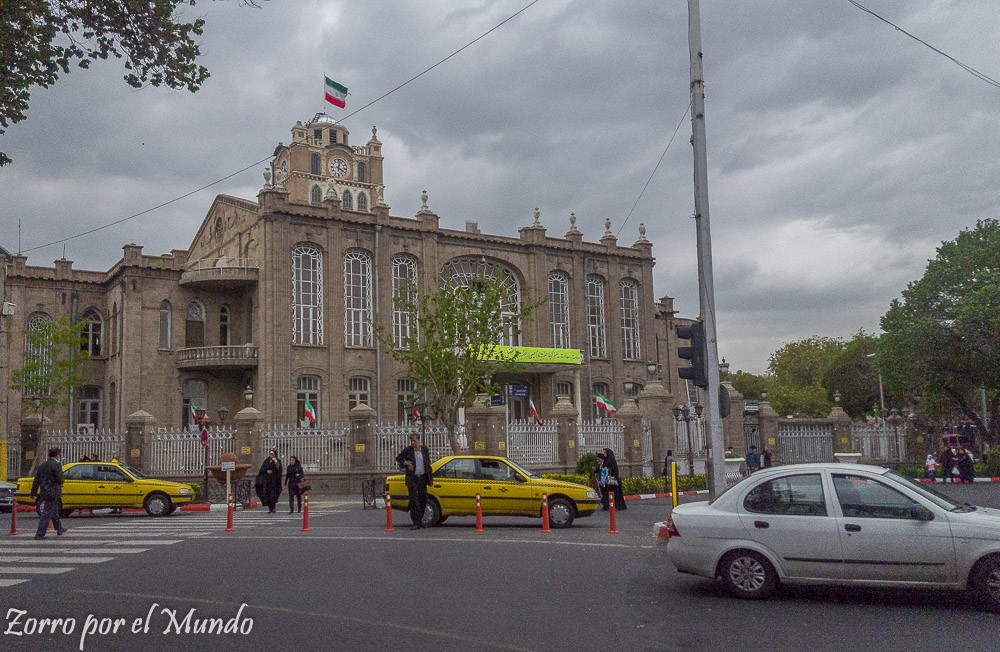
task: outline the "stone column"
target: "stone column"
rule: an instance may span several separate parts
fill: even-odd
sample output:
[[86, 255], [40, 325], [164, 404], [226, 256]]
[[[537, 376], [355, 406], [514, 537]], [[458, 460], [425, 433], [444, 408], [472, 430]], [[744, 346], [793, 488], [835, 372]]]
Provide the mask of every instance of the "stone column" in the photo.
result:
[[666, 457], [666, 450], [674, 450], [675, 458], [679, 459], [677, 439], [677, 424], [672, 415], [672, 410], [674, 397], [663, 385], [659, 380], [650, 380], [638, 395], [638, 406], [641, 416], [650, 423], [652, 438], [652, 454], [654, 474], [658, 474]]
[[729, 381], [720, 384], [728, 393], [731, 408], [728, 416], [722, 420], [724, 447], [732, 447], [736, 450], [744, 450], [746, 446], [743, 417], [743, 395], [734, 388]]
[[635, 467], [639, 466], [641, 472], [642, 460], [642, 450], [641, 446], [642, 434], [642, 418], [635, 400], [627, 397], [622, 407], [618, 410], [616, 415], [622, 422], [624, 426], [623, 439], [623, 446], [624, 450], [619, 453], [619, 461], [628, 467], [628, 476], [636, 476]]
[[772, 465], [776, 465], [781, 463], [780, 447], [778, 439], [778, 415], [773, 408], [766, 400], [762, 399], [759, 403], [760, 437], [761, 445], [769, 449], [772, 453]]
[[37, 414], [23, 416], [20, 423], [20, 442], [21, 448], [20, 477], [31, 476], [36, 463], [46, 460], [46, 451], [43, 450], [42, 431], [43, 420], [41, 416]]
[[576, 446], [578, 437], [578, 419], [579, 413], [577, 409], [570, 401], [569, 396], [558, 396], [555, 405], [549, 412], [550, 418], [556, 421], [558, 431], [557, 435], [558, 445], [558, 463], [566, 474], [574, 472], [579, 456]]
[[835, 404], [828, 417], [832, 421], [833, 444], [833, 453], [842, 453], [853, 452], [852, 431], [852, 421], [850, 417], [839, 404]]
[[361, 403], [350, 411], [349, 415], [350, 427], [350, 450], [349, 454], [350, 470], [371, 470], [374, 466], [374, 452], [376, 413], [369, 405]]
[[147, 430], [152, 428], [156, 422], [155, 417], [141, 409], [125, 417], [126, 433], [122, 458], [126, 463], [134, 467], [141, 472], [145, 473], [149, 467], [151, 451], [147, 434]]
[[[263, 458], [261, 430], [264, 420], [264, 416], [257, 408], [249, 407], [240, 411], [235, 415], [234, 420], [236, 431], [234, 435], [234, 445], [237, 458], [237, 464], [253, 464], [255, 460], [259, 460]], [[252, 465], [249, 471], [253, 471]]]
[[470, 454], [493, 455], [506, 456], [506, 406], [492, 406], [490, 398], [487, 394], [478, 394], [472, 407], [466, 408], [467, 437]]

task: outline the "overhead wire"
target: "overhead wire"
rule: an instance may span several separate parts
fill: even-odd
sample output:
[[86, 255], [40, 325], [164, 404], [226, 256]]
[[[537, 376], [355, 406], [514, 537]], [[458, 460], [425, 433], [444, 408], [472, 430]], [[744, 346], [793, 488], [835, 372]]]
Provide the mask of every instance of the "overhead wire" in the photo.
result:
[[[162, 203], [129, 216], [115, 221], [80, 233], [26, 249], [21, 253], [26, 253], [45, 248], [91, 234], [126, 222], [174, 203], [227, 180], [273, 158], [269, 155], [264, 158], [250, 164], [237, 171]], [[533, 0], [526, 5], [471, 41], [399, 85], [343, 117], [340, 121], [345, 120], [368, 108], [404, 87], [460, 53], [502, 26], [534, 5], [541, 0]]]

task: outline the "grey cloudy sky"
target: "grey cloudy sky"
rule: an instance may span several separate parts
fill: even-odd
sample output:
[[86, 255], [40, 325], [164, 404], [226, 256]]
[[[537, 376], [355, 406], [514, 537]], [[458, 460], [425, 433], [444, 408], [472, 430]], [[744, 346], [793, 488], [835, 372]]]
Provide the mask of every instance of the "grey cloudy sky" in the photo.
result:
[[[862, 328], [877, 334], [880, 317], [909, 282], [919, 278], [937, 246], [983, 218], [997, 217], [1000, 91], [844, 0], [702, 0], [710, 205], [720, 352], [736, 369], [763, 372], [769, 355], [786, 342], [815, 335], [848, 338]], [[621, 245], [635, 242], [641, 222], [654, 244], [656, 296], [672, 295], [682, 316], [698, 315], [690, 122], [686, 117], [647, 190], [629, 214], [690, 102], [686, 1], [540, 0], [517, 17], [409, 85], [345, 120], [355, 144], [364, 143], [376, 124], [386, 160], [386, 200], [395, 215], [415, 215], [424, 188], [444, 227], [462, 229], [466, 220], [478, 220], [483, 231], [514, 237], [538, 206], [550, 236], [562, 236], [574, 211], [586, 240], [597, 241], [608, 217]], [[211, 76], [199, 93], [125, 86], [120, 61], [103, 62], [89, 71], [75, 70], [51, 88], [33, 91], [28, 119], [0, 138], [0, 146], [15, 162], [0, 170], [0, 246], [18, 250], [18, 221], [30, 264], [49, 265], [63, 254], [63, 245], [33, 248], [138, 213], [265, 159], [295, 123], [323, 110], [341, 119], [458, 49], [528, 4], [528, 0], [408, 1], [272, 0], [256, 11], [234, 1], [200, 3], [186, 12], [207, 18], [201, 49]], [[79, 268], [105, 270], [120, 258], [122, 243], [137, 242], [150, 255], [188, 246], [216, 193], [254, 198], [262, 185], [262, 163], [215, 186], [126, 223], [66, 243], [66, 255]], [[1000, 4], [994, 0], [862, 1], [864, 5], [951, 55], [995, 78], [1000, 76]], [[351, 89], [346, 111], [322, 102], [323, 73]]]

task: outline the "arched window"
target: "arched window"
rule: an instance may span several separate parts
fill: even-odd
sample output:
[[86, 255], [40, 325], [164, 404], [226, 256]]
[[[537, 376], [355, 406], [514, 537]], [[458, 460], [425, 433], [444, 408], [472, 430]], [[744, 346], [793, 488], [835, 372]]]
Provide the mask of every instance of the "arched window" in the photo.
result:
[[319, 345], [323, 344], [323, 273], [321, 252], [314, 245], [305, 244], [296, 246], [293, 250], [292, 272], [293, 344]]
[[358, 376], [349, 379], [349, 402], [348, 409], [350, 410], [362, 404], [371, 407], [370, 389], [370, 378]]
[[598, 276], [592, 275], [587, 277], [587, 304], [588, 334], [589, 356], [593, 358], [607, 358], [605, 323], [605, 309], [604, 280]]
[[120, 315], [118, 310], [117, 301], [113, 305], [111, 316], [111, 336], [109, 349], [109, 353], [114, 354], [118, 353], [119, 343], [118, 334]]
[[196, 421], [196, 411], [203, 408], [210, 415], [207, 398], [208, 394], [206, 382], [201, 380], [185, 380], [182, 386], [182, 410], [181, 421], [183, 429], [192, 430], [197, 426]]
[[344, 259], [345, 338], [345, 347], [372, 347], [372, 264], [370, 255], [363, 250], [353, 249], [346, 251]]
[[78, 390], [77, 407], [77, 426], [89, 424], [95, 429], [100, 427], [101, 423], [101, 388], [93, 386], [82, 387]]
[[566, 275], [560, 272], [554, 272], [549, 275], [548, 286], [552, 340], [552, 346], [556, 348], [570, 348], [570, 330], [568, 289], [569, 285]]
[[520, 324], [516, 321], [515, 316], [519, 309], [520, 301], [519, 283], [513, 272], [498, 263], [477, 258], [465, 258], [450, 261], [444, 265], [440, 278], [443, 287], [456, 288], [468, 288], [481, 276], [499, 283], [502, 295], [501, 300], [502, 324], [497, 325], [498, 338], [497, 342], [502, 345], [515, 346], [520, 345]]
[[172, 347], [171, 336], [171, 305], [169, 301], [163, 299], [159, 306], [159, 349], [169, 350]]
[[366, 194], [360, 191], [357, 198], [357, 207], [358, 211], [365, 212], [368, 210], [368, 202]]
[[638, 304], [638, 287], [637, 282], [631, 279], [623, 279], [620, 283], [621, 319], [623, 354], [623, 358], [627, 360], [641, 360]]
[[395, 256], [392, 261], [393, 332], [393, 342], [395, 347], [401, 349], [409, 349], [409, 340], [417, 335], [414, 330], [415, 326], [412, 320], [412, 311], [416, 297], [416, 263], [414, 259], [408, 256]]
[[319, 185], [317, 184], [312, 186], [311, 191], [310, 199], [311, 203], [318, 204], [322, 203], [322, 191]]
[[53, 338], [53, 325], [52, 318], [44, 312], [34, 312], [27, 317], [25, 331], [24, 356], [23, 395], [30, 397], [48, 396], [50, 392], [48, 377], [52, 364], [51, 353]]
[[320, 409], [320, 378], [316, 376], [306, 375], [298, 376], [296, 389], [297, 403], [297, 409], [296, 416], [297, 422], [300, 427], [309, 427], [312, 422], [306, 415], [306, 403], [308, 403], [316, 419], [315, 423], [319, 423], [321, 414]]
[[366, 164], [360, 161], [357, 165], [357, 173], [358, 181], [363, 183], [367, 181]]
[[219, 346], [226, 346], [230, 344], [231, 326], [231, 318], [229, 309], [224, 306], [220, 309], [219, 324]]
[[314, 175], [319, 175], [321, 172], [321, 160], [319, 154], [315, 153], [312, 153], [310, 159], [310, 173]]
[[103, 325], [103, 321], [100, 315], [95, 309], [91, 308], [86, 311], [83, 316], [84, 328], [82, 332], [82, 340], [80, 346], [81, 350], [87, 353], [92, 358], [96, 358], [102, 356]]
[[197, 300], [193, 300], [187, 306], [185, 318], [185, 347], [189, 348], [205, 346], [205, 309], [203, 304]]
[[344, 190], [342, 197], [342, 208], [346, 210], [353, 210], [353, 200], [350, 191]]

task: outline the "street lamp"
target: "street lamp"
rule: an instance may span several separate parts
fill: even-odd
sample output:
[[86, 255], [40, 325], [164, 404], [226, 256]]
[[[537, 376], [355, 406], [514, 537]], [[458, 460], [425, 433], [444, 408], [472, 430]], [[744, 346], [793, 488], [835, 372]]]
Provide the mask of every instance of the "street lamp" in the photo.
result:
[[672, 410], [675, 420], [678, 424], [683, 421], [685, 425], [688, 454], [688, 468], [689, 476], [694, 476], [693, 451], [693, 443], [691, 431], [691, 422], [699, 420], [703, 412], [704, 407], [700, 404], [694, 405], [693, 416], [690, 404], [684, 404], [680, 405], [675, 405]]
[[229, 412], [228, 408], [223, 406], [223, 407], [218, 408], [217, 412], [219, 417], [220, 426], [223, 426], [227, 417]]
[[730, 368], [730, 364], [726, 361], [724, 356], [719, 364], [720, 376], [725, 377], [728, 373]]
[[250, 385], [247, 385], [246, 389], [243, 395], [247, 405], [247, 407], [253, 407], [253, 403], [254, 393]]
[[197, 420], [201, 427], [200, 437], [204, 452], [203, 475], [203, 489], [206, 500], [208, 496], [208, 479], [209, 473], [208, 469], [209, 461], [208, 434], [208, 420], [206, 416], [206, 409], [197, 407], [195, 411]]
[[646, 369], [650, 380], [654, 379], [659, 366], [651, 359], [649, 359], [646, 365]]

